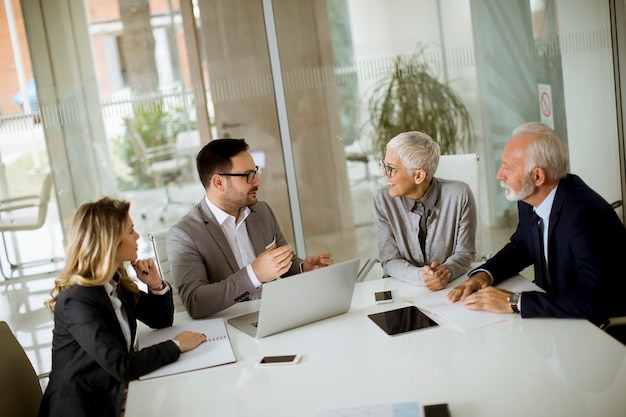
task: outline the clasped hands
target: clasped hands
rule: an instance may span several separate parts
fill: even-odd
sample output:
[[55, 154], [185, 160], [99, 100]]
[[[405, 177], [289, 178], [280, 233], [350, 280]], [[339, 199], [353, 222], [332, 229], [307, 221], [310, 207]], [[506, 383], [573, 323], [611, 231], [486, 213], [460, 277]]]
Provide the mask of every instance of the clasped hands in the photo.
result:
[[460, 301], [467, 310], [483, 310], [498, 313], [512, 313], [513, 311], [508, 301], [511, 292], [494, 287], [490, 285], [491, 280], [488, 274], [482, 271], [473, 275], [465, 281], [454, 288], [447, 294], [448, 301], [452, 303]]
[[429, 265], [422, 266], [422, 277], [424, 284], [429, 290], [433, 291], [437, 291], [442, 289], [446, 287], [451, 278], [451, 273], [449, 269], [444, 265], [438, 262], [433, 262]]
[[[268, 282], [273, 280], [287, 272], [291, 267], [293, 262], [294, 254], [290, 245], [285, 245], [277, 248], [275, 244], [259, 254], [252, 264], [252, 267], [257, 278], [261, 282]], [[324, 253], [316, 256], [308, 256], [304, 259], [303, 268], [304, 272], [333, 264], [333, 261], [329, 253]]]

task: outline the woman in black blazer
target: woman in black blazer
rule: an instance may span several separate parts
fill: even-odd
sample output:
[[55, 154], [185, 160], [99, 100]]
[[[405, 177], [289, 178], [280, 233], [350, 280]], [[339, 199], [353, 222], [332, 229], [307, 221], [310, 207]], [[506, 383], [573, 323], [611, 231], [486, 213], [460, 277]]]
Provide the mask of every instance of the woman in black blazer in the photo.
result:
[[[174, 308], [172, 294], [168, 284], [162, 280], [152, 259], [137, 260], [137, 242], [139, 235], [134, 229], [129, 213], [129, 202], [104, 198], [98, 201], [82, 205], [74, 216], [67, 239], [66, 251], [67, 261], [51, 292], [52, 299], [45, 303], [54, 313], [54, 326], [52, 344], [52, 368], [49, 382], [40, 406], [39, 416], [119, 416], [123, 406], [125, 389], [128, 382], [178, 359], [180, 353], [193, 349], [206, 340], [203, 334], [185, 331], [172, 339], [135, 352], [134, 347], [138, 319], [152, 328], [164, 328], [172, 325]], [[137, 275], [149, 288], [148, 292], [141, 291], [134, 280], [129, 277], [124, 265], [129, 260]]]

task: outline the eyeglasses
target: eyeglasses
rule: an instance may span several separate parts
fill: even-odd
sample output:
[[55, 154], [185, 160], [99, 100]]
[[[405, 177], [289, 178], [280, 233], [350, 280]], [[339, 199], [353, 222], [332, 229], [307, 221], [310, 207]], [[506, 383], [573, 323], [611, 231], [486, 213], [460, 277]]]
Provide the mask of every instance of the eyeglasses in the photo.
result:
[[259, 168], [257, 165], [254, 170], [244, 173], [236, 174], [238, 173], [218, 173], [218, 175], [236, 177], [246, 177], [247, 184], [251, 184], [255, 179], [259, 172]]
[[397, 168], [388, 166], [385, 162], [383, 158], [380, 162], [380, 164], [384, 171], [386, 177], [391, 178], [393, 178], [397, 172], [397, 171], [405, 169], [408, 170], [417, 170], [420, 168]]

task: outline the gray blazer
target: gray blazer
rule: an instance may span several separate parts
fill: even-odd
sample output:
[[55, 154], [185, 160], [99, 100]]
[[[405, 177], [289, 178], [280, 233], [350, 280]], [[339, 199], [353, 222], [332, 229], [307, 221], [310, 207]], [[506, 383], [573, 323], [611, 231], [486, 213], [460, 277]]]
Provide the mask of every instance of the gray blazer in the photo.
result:
[[[227, 240], [204, 198], [193, 209], [168, 231], [167, 240], [167, 250], [173, 278], [184, 306], [193, 319], [203, 318], [220, 311], [238, 302], [260, 297], [262, 286], [257, 289], [251, 282], [245, 267], [240, 269]], [[278, 247], [287, 244], [271, 208], [265, 202], [259, 201], [250, 208], [251, 212], [245, 221], [254, 251], [257, 256], [275, 239]], [[297, 274], [302, 260], [294, 256], [292, 267], [284, 276]]]

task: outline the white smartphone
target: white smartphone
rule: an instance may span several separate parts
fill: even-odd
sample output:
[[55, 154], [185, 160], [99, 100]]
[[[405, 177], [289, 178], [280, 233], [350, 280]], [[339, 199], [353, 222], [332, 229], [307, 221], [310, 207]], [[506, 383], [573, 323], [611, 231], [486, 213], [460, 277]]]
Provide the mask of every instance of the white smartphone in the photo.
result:
[[287, 365], [296, 364], [301, 360], [301, 355], [297, 354], [293, 355], [266, 356], [264, 356], [258, 363], [257, 361], [257, 366], [266, 366]]
[[393, 302], [393, 299], [391, 291], [383, 291], [379, 292], [375, 292], [375, 298], [376, 304], [382, 304], [389, 303]]

